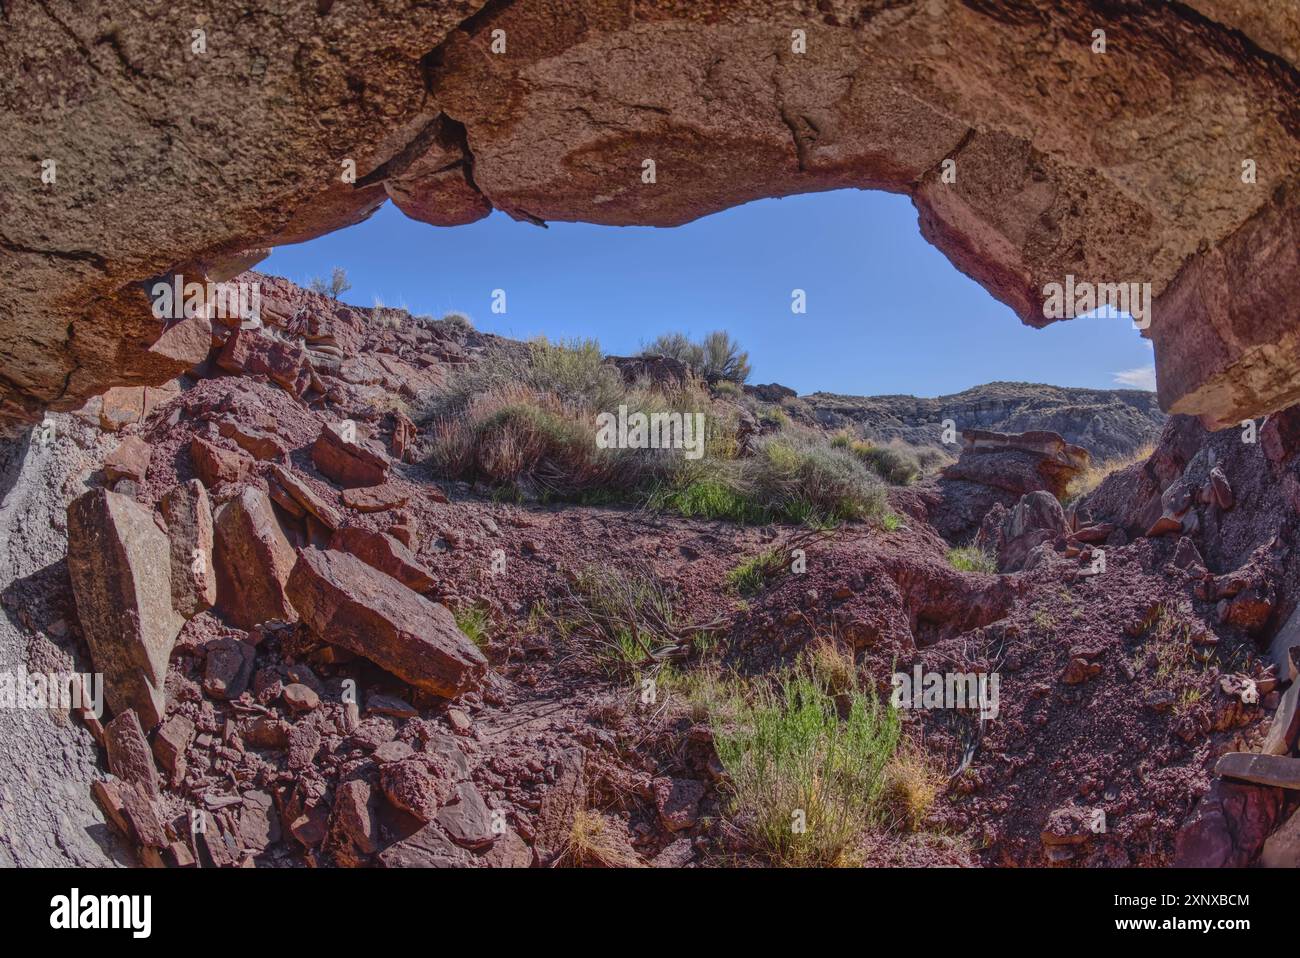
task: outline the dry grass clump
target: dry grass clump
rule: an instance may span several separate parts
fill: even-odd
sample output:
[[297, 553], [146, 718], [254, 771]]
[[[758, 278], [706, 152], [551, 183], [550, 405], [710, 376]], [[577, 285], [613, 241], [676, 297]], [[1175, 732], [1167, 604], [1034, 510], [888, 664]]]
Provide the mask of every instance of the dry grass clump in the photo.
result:
[[1144, 462], [1149, 459], [1155, 450], [1155, 441], [1145, 444], [1131, 454], [1089, 464], [1084, 471], [1069, 482], [1065, 498], [1067, 502], [1084, 496], [1093, 491], [1111, 474]]
[[573, 867], [592, 867], [605, 868], [638, 867], [642, 864], [624, 840], [620, 841], [605, 816], [598, 811], [580, 808], [575, 814], [561, 863]]
[[882, 801], [891, 814], [895, 827], [908, 831], [917, 831], [927, 818], [934, 803], [945, 787], [946, 781], [944, 774], [933, 763], [919, 746], [909, 743], [899, 748], [885, 768]]

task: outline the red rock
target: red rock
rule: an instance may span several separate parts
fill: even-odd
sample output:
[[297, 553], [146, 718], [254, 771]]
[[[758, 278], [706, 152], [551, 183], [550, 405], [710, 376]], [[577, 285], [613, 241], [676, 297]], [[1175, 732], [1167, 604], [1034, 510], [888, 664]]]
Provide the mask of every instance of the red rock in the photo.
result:
[[183, 715], [174, 715], [166, 720], [156, 732], [152, 745], [153, 753], [159, 764], [166, 771], [171, 785], [177, 785], [185, 777], [186, 763], [185, 753], [194, 737], [195, 727], [192, 721]]
[[123, 427], [138, 422], [143, 415], [144, 399], [143, 387], [112, 387], [103, 394], [99, 420], [102, 429], [109, 432], [114, 432]]
[[1253, 862], [1280, 816], [1283, 804], [1281, 790], [1216, 780], [1180, 829], [1175, 842], [1174, 866], [1185, 868], [1243, 867]]
[[1230, 485], [1222, 469], [1216, 466], [1211, 469], [1209, 475], [1209, 480], [1212, 499], [1217, 508], [1224, 511], [1232, 509], [1234, 504], [1234, 496]]
[[405, 546], [391, 536], [357, 527], [347, 527], [336, 531], [330, 542], [330, 548], [352, 554], [374, 568], [389, 575], [416, 592], [427, 592], [435, 588], [437, 583], [433, 576]]
[[534, 846], [539, 861], [543, 866], [550, 865], [567, 849], [576, 813], [586, 808], [587, 798], [584, 750], [575, 746], [560, 753], [556, 762], [554, 783], [543, 792], [536, 822]]
[[132, 709], [126, 709], [105, 726], [107, 759], [110, 771], [125, 783], [140, 786], [149, 797], [158, 797], [160, 789], [159, 777], [148, 742], [145, 737], [138, 717]]
[[467, 713], [462, 709], [453, 707], [448, 709], [446, 715], [448, 722], [455, 734], [462, 735], [468, 735], [472, 729], [472, 721]]
[[317, 728], [304, 722], [300, 722], [290, 728], [288, 742], [288, 756], [287, 763], [290, 769], [301, 770], [312, 765], [322, 744], [320, 732]]
[[212, 329], [210, 320], [204, 316], [192, 316], [170, 324], [148, 350], [151, 358], [167, 360], [175, 374], [186, 372], [204, 361], [210, 352], [212, 344]]
[[1271, 786], [1300, 791], [1300, 759], [1282, 755], [1241, 752], [1229, 752], [1218, 759], [1214, 772], [1222, 778], [1230, 778], [1261, 785]]
[[299, 344], [271, 338], [258, 329], [241, 329], [234, 331], [226, 341], [216, 360], [217, 366], [223, 370], [244, 375], [264, 375], [272, 382], [291, 393], [299, 396], [306, 391], [311, 382], [310, 367], [305, 349]]
[[402, 718], [416, 717], [420, 714], [415, 708], [405, 701], [397, 697], [378, 694], [367, 697], [366, 704], [366, 712]]
[[321, 473], [346, 488], [373, 486], [386, 482], [388, 476], [389, 462], [387, 456], [364, 442], [345, 439], [339, 427], [325, 423], [312, 447], [311, 452], [313, 462]]
[[283, 697], [285, 702], [293, 712], [298, 713], [311, 711], [320, 706], [320, 697], [310, 688], [300, 683], [291, 683], [283, 688]]
[[476, 684], [487, 670], [487, 659], [457, 627], [450, 612], [354, 557], [341, 552], [306, 549], [302, 551], [289, 579], [288, 594], [304, 623], [320, 640], [343, 647], [372, 661], [414, 686], [451, 699]]
[[171, 589], [173, 608], [187, 619], [213, 606], [217, 597], [217, 582], [213, 562], [214, 540], [213, 518], [206, 489], [198, 479], [192, 479], [169, 490], [161, 502], [161, 511], [167, 523], [170, 548]]
[[123, 815], [128, 825], [128, 835], [142, 852], [145, 848], [162, 849], [167, 843], [168, 839], [159, 814], [153, 800], [157, 796], [149, 793], [143, 786], [125, 782], [120, 791]]
[[1282, 697], [1265, 740], [1261, 747], [1261, 752], [1270, 755], [1287, 755], [1293, 749], [1300, 734], [1300, 681], [1295, 681]]
[[466, 848], [477, 849], [490, 845], [496, 837], [492, 830], [492, 817], [479, 791], [472, 783], [463, 782], [456, 786], [456, 802], [438, 808], [435, 819], [454, 843]]
[[414, 454], [418, 431], [412, 420], [400, 411], [396, 411], [391, 414], [393, 422], [391, 444], [392, 454], [397, 460], [407, 462], [411, 461]]
[[974, 429], [962, 431], [963, 447], [958, 462], [944, 468], [943, 475], [949, 479], [960, 479], [1007, 490], [1020, 495], [1044, 489], [1059, 499], [1065, 495], [1069, 482], [1087, 467], [1089, 456], [1085, 448], [1067, 443], [1059, 434], [1045, 431], [1034, 431], [1016, 434], [1009, 434]]
[[271, 470], [272, 476], [285, 492], [307, 512], [315, 516], [327, 529], [334, 530], [341, 525], [342, 520], [337, 510], [313, 491], [309, 485], [292, 470], [278, 465], [272, 465]]
[[262, 717], [254, 720], [242, 729], [241, 736], [247, 745], [260, 749], [287, 750], [289, 746], [290, 725], [286, 722], [268, 717]]
[[235, 638], [221, 637], [210, 641], [205, 646], [206, 658], [203, 688], [208, 695], [219, 700], [237, 699], [246, 690], [252, 675], [255, 654], [252, 646]]
[[287, 454], [287, 450], [281, 439], [276, 435], [231, 419], [225, 419], [218, 423], [218, 430], [223, 437], [230, 439], [258, 460], [270, 460], [284, 458]]
[[379, 865], [386, 868], [457, 868], [473, 864], [468, 853], [454, 844], [434, 825], [427, 825], [416, 833], [391, 845], [378, 855]]
[[426, 823], [433, 821], [437, 811], [441, 792], [450, 791], [449, 787], [440, 788], [437, 781], [423, 762], [410, 760], [383, 764], [380, 769], [380, 786], [390, 803], [396, 808], [408, 813], [420, 821]]
[[402, 761], [414, 754], [412, 747], [406, 742], [398, 740], [383, 742], [373, 751], [373, 759], [381, 765]]
[[195, 474], [209, 488], [214, 487], [224, 482], [237, 482], [247, 475], [251, 467], [252, 460], [241, 453], [228, 451], [196, 435], [191, 442], [191, 458]]
[[328, 829], [329, 808], [321, 803], [307, 809], [290, 823], [289, 830], [294, 838], [307, 848], [314, 848], [322, 844], [327, 835]]
[[221, 506], [215, 518], [216, 567], [218, 587], [218, 608], [226, 619], [241, 628], [247, 629], [271, 620], [293, 621], [297, 617], [285, 591], [285, 585], [294, 563], [294, 551], [281, 529], [265, 494], [251, 487], [244, 487], [238, 496]]
[[129, 479], [140, 483], [144, 481], [150, 462], [152, 447], [142, 439], [136, 436], [128, 436], [118, 446], [106, 459], [103, 467], [106, 479], [111, 482], [121, 479]]
[[661, 821], [668, 830], [676, 832], [693, 826], [698, 819], [698, 806], [705, 793], [705, 786], [700, 781], [684, 779], [660, 778], [655, 780], [653, 784], [656, 805]]
[[409, 501], [409, 493], [391, 483], [363, 488], [348, 489], [343, 492], [343, 502], [349, 508], [365, 513], [374, 513], [402, 507]]
[[184, 620], [172, 606], [169, 542], [154, 521], [152, 513], [127, 497], [97, 489], [74, 500], [68, 507], [68, 567], [80, 621], [97, 671], [102, 672], [108, 705], [115, 714], [133, 708], [147, 727], [157, 726], [165, 712], [164, 684], [171, 650]]
[[115, 827], [117, 831], [125, 837], [130, 836], [129, 825], [125, 817], [125, 812], [119, 783], [115, 780], [95, 779], [91, 786], [92, 795], [103, 812], [107, 821]]
[[270, 845], [280, 840], [280, 823], [275, 811], [272, 797], [269, 793], [261, 791], [247, 791], [243, 793], [243, 802], [238, 821], [238, 831], [242, 847], [256, 851], [263, 851]]
[[369, 784], [360, 780], [351, 780], [341, 784], [337, 789], [331, 817], [329, 844], [335, 848], [335, 856], [342, 864], [351, 865], [359, 864], [359, 857], [373, 854], [379, 850], [378, 829]]
[[532, 866], [534, 857], [532, 849], [513, 828], [506, 826], [492, 846], [482, 854], [482, 859], [485, 865], [496, 868], [528, 868]]

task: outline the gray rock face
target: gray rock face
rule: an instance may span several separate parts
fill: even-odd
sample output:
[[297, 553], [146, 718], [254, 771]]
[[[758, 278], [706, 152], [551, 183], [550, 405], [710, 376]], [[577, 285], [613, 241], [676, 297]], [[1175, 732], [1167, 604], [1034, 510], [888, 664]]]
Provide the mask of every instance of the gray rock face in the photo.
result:
[[993, 382], [950, 395], [932, 398], [905, 396], [848, 396], [818, 392], [801, 398], [815, 420], [828, 428], [857, 427], [877, 441], [900, 439], [914, 445], [942, 447], [955, 455], [961, 446], [943, 443], [943, 420], [952, 418], [958, 438], [963, 430], [978, 429], [1009, 433], [1046, 429], [1087, 450], [1095, 462], [1126, 457], [1158, 438], [1166, 418], [1153, 393], [1139, 390], [1094, 390], [1025, 383]]

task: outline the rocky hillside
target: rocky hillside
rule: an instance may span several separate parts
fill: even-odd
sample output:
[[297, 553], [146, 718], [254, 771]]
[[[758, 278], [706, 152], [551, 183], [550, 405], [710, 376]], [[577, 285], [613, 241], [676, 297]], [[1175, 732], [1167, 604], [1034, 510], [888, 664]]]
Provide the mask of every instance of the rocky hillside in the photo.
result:
[[809, 417], [827, 428], [855, 428], [870, 438], [882, 441], [899, 439], [913, 445], [942, 445], [943, 420], [954, 420], [957, 430], [980, 429], [1002, 432], [1049, 430], [1086, 449], [1097, 462], [1128, 457], [1156, 439], [1166, 419], [1153, 392], [1137, 390], [1096, 390], [1027, 383], [993, 382], [946, 396], [923, 398], [903, 395], [853, 396], [816, 392], [799, 398]]
[[[351, 307], [264, 276], [262, 327], [218, 322], [206, 359], [167, 387], [115, 389], [36, 437], [6, 499], [5, 528], [26, 530], [3, 582], [6, 649], [19, 644], [29, 671], [102, 673], [107, 711], [20, 711], [0, 767], [5, 792], [23, 793], [19, 821], [0, 830], [6, 861], [51, 863], [68, 836], [77, 862], [94, 861], [95, 847], [75, 836], [109, 828], [135, 861], [158, 866], [696, 867], [772, 864], [1138, 865], [1300, 863], [1293, 815], [1297, 700], [1293, 654], [1300, 509], [1300, 412], [1271, 418], [1250, 445], [1179, 416], [1164, 427], [1155, 455], [1064, 507], [1060, 497], [1089, 454], [1053, 432], [966, 430], [957, 462], [908, 486], [881, 487], [832, 525], [809, 504], [864, 477], [855, 446], [816, 445], [777, 417], [737, 405], [720, 471], [671, 499], [561, 498], [488, 483], [543, 453], [531, 478], [554, 483], [589, 465], [590, 431], [572, 449], [554, 444], [570, 422], [521, 382], [471, 431], [456, 417], [419, 424], [410, 415], [484, 367], [491, 342], [461, 324]], [[719, 477], [773, 483], [800, 509], [754, 522], [702, 517], [725, 490]], [[846, 747], [853, 760], [832, 783], [800, 776]], [[629, 458], [615, 458], [593, 477], [600, 483], [624, 482]], [[728, 390], [699, 399], [717, 416], [743, 398]], [[921, 693], [932, 677], [988, 696]], [[449, 477], [444, 463], [469, 464], [474, 481]], [[40, 496], [21, 496], [25, 476], [39, 476]], [[21, 788], [35, 774], [59, 788]]]

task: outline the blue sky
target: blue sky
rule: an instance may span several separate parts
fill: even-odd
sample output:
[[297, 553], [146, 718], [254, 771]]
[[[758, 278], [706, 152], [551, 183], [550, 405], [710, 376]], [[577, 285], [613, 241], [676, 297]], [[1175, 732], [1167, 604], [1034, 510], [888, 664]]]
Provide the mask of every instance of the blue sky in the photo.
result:
[[[1028, 328], [920, 236], [915, 209], [906, 197], [872, 191], [842, 190], [754, 202], [671, 229], [554, 223], [547, 229], [511, 220], [499, 211], [474, 224], [440, 229], [408, 219], [390, 203], [363, 224], [302, 244], [278, 248], [258, 269], [303, 283], [343, 265], [353, 288], [341, 298], [356, 305], [404, 306], [416, 314], [466, 313], [479, 329], [513, 337], [596, 338], [608, 353], [628, 355], [660, 333], [679, 330], [695, 335], [726, 328], [750, 353], [753, 383], [780, 382], [805, 393], [819, 390], [851, 394], [905, 393], [933, 397], [998, 379], [1105, 388], [1153, 385], [1150, 347], [1124, 318], [1089, 318], [1060, 322], [1040, 331]], [[790, 310], [793, 289], [806, 290], [807, 313], [799, 316]], [[491, 312], [495, 289], [506, 291], [506, 314]]]

